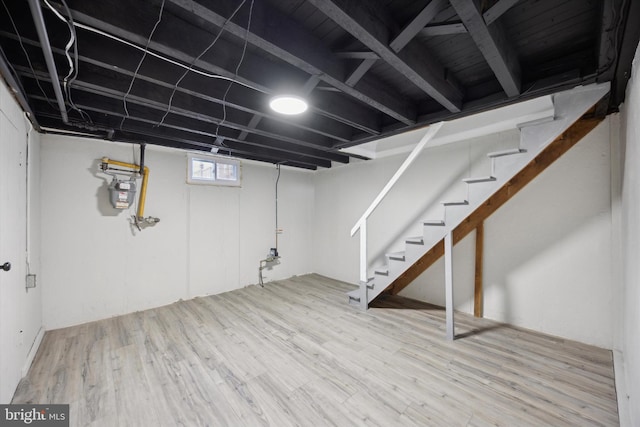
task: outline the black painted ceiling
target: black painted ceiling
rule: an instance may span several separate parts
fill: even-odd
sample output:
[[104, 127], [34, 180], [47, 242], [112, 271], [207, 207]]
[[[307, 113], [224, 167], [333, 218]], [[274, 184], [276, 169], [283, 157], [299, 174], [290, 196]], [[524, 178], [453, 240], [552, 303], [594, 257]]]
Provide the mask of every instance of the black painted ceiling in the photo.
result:
[[[632, 0], [361, 0], [65, 0], [30, 1], [41, 10], [61, 89], [58, 103], [30, 6], [26, 0], [0, 0], [0, 62], [4, 76], [44, 131], [80, 132], [120, 141], [141, 142], [194, 150], [215, 151], [239, 157], [312, 169], [331, 166], [331, 162], [348, 162], [351, 157], [340, 149], [444, 120], [466, 115], [583, 84], [612, 81], [612, 93], [596, 107], [597, 115], [617, 110], [622, 100], [639, 35], [640, 5]], [[271, 95], [290, 90], [309, 98], [310, 110], [298, 117], [280, 116], [267, 107]], [[69, 43], [73, 26], [76, 44]], [[69, 118], [63, 121], [62, 102]]]

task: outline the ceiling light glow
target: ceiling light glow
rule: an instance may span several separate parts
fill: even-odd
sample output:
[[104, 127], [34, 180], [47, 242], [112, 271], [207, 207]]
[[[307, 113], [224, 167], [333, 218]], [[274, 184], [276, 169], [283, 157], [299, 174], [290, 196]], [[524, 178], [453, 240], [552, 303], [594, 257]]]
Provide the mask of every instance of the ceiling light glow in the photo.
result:
[[301, 114], [308, 109], [308, 105], [306, 101], [302, 98], [297, 96], [291, 95], [280, 95], [271, 99], [270, 104], [271, 109], [281, 114], [290, 115], [296, 115]]

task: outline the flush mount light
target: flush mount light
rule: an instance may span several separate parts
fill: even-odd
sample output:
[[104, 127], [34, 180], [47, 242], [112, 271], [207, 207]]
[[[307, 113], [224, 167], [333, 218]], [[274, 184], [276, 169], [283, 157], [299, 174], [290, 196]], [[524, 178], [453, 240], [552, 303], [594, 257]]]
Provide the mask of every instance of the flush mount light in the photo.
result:
[[307, 102], [302, 98], [297, 96], [291, 95], [281, 95], [273, 97], [270, 101], [270, 107], [275, 111], [281, 114], [290, 115], [297, 115], [302, 113], [306, 111], [308, 107]]

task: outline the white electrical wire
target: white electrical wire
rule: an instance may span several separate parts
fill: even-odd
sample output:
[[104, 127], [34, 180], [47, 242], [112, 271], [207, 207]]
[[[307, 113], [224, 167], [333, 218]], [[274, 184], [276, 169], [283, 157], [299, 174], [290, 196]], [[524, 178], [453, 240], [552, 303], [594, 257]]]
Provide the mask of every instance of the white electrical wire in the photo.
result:
[[[242, 65], [246, 52], [251, 24], [254, 4], [254, 0], [252, 0], [250, 6], [249, 13], [242, 54], [240, 59], [236, 67], [235, 72], [235, 79], [237, 79], [239, 72], [240, 66]], [[226, 104], [226, 99], [229, 92], [231, 88], [233, 81], [231, 81], [228, 86], [224, 94], [222, 101], [223, 112], [223, 116], [222, 121], [218, 122], [215, 133], [217, 141], [222, 141], [219, 137], [219, 132], [220, 126], [226, 122], [227, 115]], [[224, 147], [224, 143], [221, 142], [221, 146], [222, 144]], [[242, 6], [243, 2], [240, 6]]]
[[[80, 114], [82, 118], [90, 122], [93, 122], [88, 114], [76, 106], [72, 99], [71, 92], [71, 86], [78, 74], [78, 63], [77, 42], [77, 38], [73, 20], [71, 13], [65, 0], [61, 0], [69, 16], [68, 20], [61, 14], [46, 0], [44, 0], [45, 5], [63, 22], [68, 26], [70, 34], [70, 38], [64, 50], [69, 66], [69, 71], [63, 80], [63, 85], [64, 91], [67, 95], [67, 99], [72, 108]], [[74, 49], [74, 57], [72, 60], [69, 50], [73, 47]]]
[[[148, 54], [164, 61], [206, 77], [216, 79], [230, 81], [257, 91], [264, 92], [264, 90], [250, 84], [237, 80], [233, 78], [211, 73], [194, 68], [193, 68], [154, 52], [148, 49]], [[144, 52], [144, 48], [106, 32], [90, 26], [73, 21], [75, 26], [95, 33], [119, 42]]]
[[123, 125], [125, 121], [130, 115], [128, 109], [127, 102], [127, 98], [131, 91], [136, 78], [140, 68], [145, 59], [148, 52], [148, 47], [155, 32], [162, 19], [165, 4], [165, 0], [163, 0], [160, 9], [159, 15], [157, 20], [150, 34], [145, 47], [144, 52], [138, 64], [130, 82], [129, 86], [127, 91], [123, 97], [123, 104], [125, 115], [122, 119], [119, 127], [121, 131], [123, 129]]
[[[178, 87], [181, 82], [192, 69], [194, 64], [215, 45], [221, 36], [224, 31], [225, 27], [230, 20], [236, 15], [241, 8], [246, 2], [246, 0], [243, 0], [236, 8], [233, 12], [225, 21], [221, 27], [218, 33], [212, 42], [191, 62], [188, 68], [181, 76], [175, 84], [171, 93], [168, 104], [167, 109], [164, 114], [160, 121], [155, 125], [157, 127], [163, 124], [164, 121], [170, 112], [174, 96]], [[237, 71], [236, 69], [235, 79], [237, 80]], [[223, 101], [223, 110], [224, 108], [224, 99]], [[253, 1], [252, 6], [253, 8]], [[244, 51], [243, 54], [244, 57]]]
[[[70, 68], [69, 73], [65, 78], [64, 82], [66, 87], [67, 79], [70, 77], [74, 70], [74, 63], [69, 53], [69, 49], [74, 45], [75, 41], [75, 34], [72, 27], [70, 27], [70, 37], [69, 41], [65, 47], [65, 55], [67, 59]], [[50, 10], [62, 21], [69, 26], [70, 26], [69, 22], [50, 4], [48, 0], [43, 0]]]

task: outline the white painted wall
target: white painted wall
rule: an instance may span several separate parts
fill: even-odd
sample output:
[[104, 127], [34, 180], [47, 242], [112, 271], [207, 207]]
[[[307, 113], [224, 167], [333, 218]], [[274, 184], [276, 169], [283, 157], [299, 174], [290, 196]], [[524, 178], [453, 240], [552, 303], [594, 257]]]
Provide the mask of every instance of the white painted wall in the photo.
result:
[[607, 348], [612, 348], [615, 284], [611, 282], [610, 243], [611, 224], [610, 203], [609, 119], [600, 125], [487, 220], [485, 224], [485, 262], [484, 266], [485, 316], [497, 320]]
[[635, 426], [640, 425], [640, 258], [640, 103], [640, 46], [634, 58], [632, 76], [628, 84], [625, 103], [621, 109], [621, 125], [620, 134], [622, 150], [620, 169], [616, 171], [621, 178], [621, 222], [622, 288], [619, 311], [619, 327], [621, 331], [617, 348], [622, 351], [623, 374], [624, 378], [619, 379], [625, 383], [626, 389], [624, 394], [618, 394], [618, 399], [623, 401], [629, 409], [629, 425]]
[[[10, 200], [1, 200], [0, 215], [6, 216], [0, 219], [3, 226], [0, 230], [0, 264], [9, 261], [13, 264], [10, 272], [2, 271], [0, 297], [0, 325], [3, 329], [1, 346], [0, 403], [4, 404], [10, 402], [18, 382], [28, 369], [42, 337], [41, 287], [25, 290], [25, 275], [29, 272], [40, 276], [39, 213], [39, 155], [40, 145], [39, 134], [31, 131], [27, 137], [29, 127], [23, 113], [4, 83], [0, 83], [0, 167], [4, 169], [0, 185], [5, 186], [0, 192], [9, 196]], [[31, 191], [27, 195], [27, 184]], [[27, 209], [27, 200], [30, 205]]]
[[[161, 222], [140, 232], [131, 229], [128, 218], [134, 211], [119, 212], [109, 206], [106, 187], [110, 179], [97, 173], [99, 160], [103, 156], [127, 162], [135, 162], [139, 158], [130, 145], [57, 136], [42, 136], [42, 279], [44, 290], [44, 324], [48, 330], [168, 304], [177, 300], [218, 293], [257, 283], [259, 261], [267, 255], [275, 240], [275, 208], [274, 201], [276, 170], [274, 166], [243, 162], [241, 188], [194, 185], [186, 184], [186, 154], [176, 151], [147, 146], [145, 163], [151, 168], [145, 214], [161, 218]], [[312, 271], [311, 253], [312, 215], [314, 192], [312, 174], [283, 167], [279, 188], [280, 226], [285, 230], [279, 240], [281, 264], [265, 272], [266, 280], [274, 280]]]
[[[613, 288], [610, 279], [610, 205], [609, 124], [608, 120], [498, 211], [485, 224], [485, 315], [490, 318], [612, 349]], [[517, 145], [518, 134], [514, 131], [425, 151], [373, 215], [369, 230], [371, 262], [382, 264], [384, 251], [402, 250], [402, 238], [421, 234], [420, 220], [436, 216], [428, 206], [450, 197], [464, 196], [466, 187], [458, 181], [463, 177], [488, 175], [489, 165], [484, 153]], [[318, 173], [316, 177], [316, 195], [315, 272], [357, 284], [358, 237], [349, 238], [349, 230], [402, 161], [403, 157], [382, 159]], [[471, 313], [473, 309], [473, 294], [475, 237], [472, 233], [454, 248], [455, 309]], [[401, 293], [405, 296], [444, 305], [444, 267], [441, 259]]]

